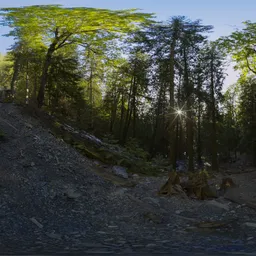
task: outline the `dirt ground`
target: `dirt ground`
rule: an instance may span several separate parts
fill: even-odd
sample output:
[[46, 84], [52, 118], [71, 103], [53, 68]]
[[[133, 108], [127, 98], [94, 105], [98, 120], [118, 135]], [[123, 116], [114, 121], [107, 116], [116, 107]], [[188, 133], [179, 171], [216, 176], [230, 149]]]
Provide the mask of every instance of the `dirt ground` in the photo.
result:
[[[216, 199], [203, 201], [177, 196], [167, 197], [159, 196], [157, 192], [166, 181], [167, 177], [129, 177], [126, 181], [116, 178], [112, 183], [112, 176], [108, 172], [108, 167], [101, 168], [93, 161], [84, 157], [71, 147], [62, 141], [54, 137], [49, 131], [42, 127], [40, 121], [30, 116], [22, 114], [21, 107], [10, 104], [0, 104], [0, 130], [4, 132], [6, 138], [0, 142], [0, 254], [97, 254], [128, 254], [133, 253], [149, 255], [153, 254], [196, 255], [203, 255], [207, 254], [216, 255], [243, 255], [256, 252], [256, 212], [254, 206], [254, 201], [256, 197], [256, 171], [242, 174], [232, 174], [231, 177], [238, 186]], [[216, 174], [212, 184], [220, 184], [223, 174]]]

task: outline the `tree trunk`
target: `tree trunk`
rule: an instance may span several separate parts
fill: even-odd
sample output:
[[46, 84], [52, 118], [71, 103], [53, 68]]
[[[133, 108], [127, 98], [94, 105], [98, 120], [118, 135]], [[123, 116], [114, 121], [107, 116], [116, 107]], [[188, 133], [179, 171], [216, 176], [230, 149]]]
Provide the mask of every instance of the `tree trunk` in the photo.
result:
[[137, 87], [136, 83], [136, 79], [134, 78], [133, 88], [132, 93], [133, 91], [132, 99], [133, 97], [132, 103], [133, 119], [133, 136], [135, 139], [136, 135], [136, 118], [137, 114], [136, 101]]
[[189, 81], [189, 74], [187, 61], [187, 56], [185, 46], [184, 49], [184, 78], [186, 91], [187, 103], [187, 116], [186, 120], [187, 136], [187, 149], [189, 160], [188, 166], [188, 170], [189, 172], [193, 172], [194, 170], [194, 155], [193, 142], [194, 144], [193, 137], [193, 121], [192, 104], [192, 100], [193, 86]]
[[198, 108], [197, 125], [197, 162], [200, 167], [202, 164], [202, 152], [201, 135], [201, 107], [202, 109], [201, 102], [201, 92], [202, 88], [201, 84], [200, 77], [198, 77]]
[[218, 163], [217, 150], [217, 146], [216, 127], [216, 122], [215, 103], [215, 97], [214, 82], [214, 78], [213, 55], [212, 53], [211, 60], [211, 85], [210, 83], [211, 89], [210, 87], [211, 93], [211, 106], [212, 124], [212, 148], [212, 170], [214, 171], [218, 171]]
[[[193, 116], [191, 110], [190, 110], [187, 115], [187, 146], [189, 161], [188, 166], [188, 170], [189, 172], [193, 172], [194, 170], [194, 157], [193, 140], [193, 119], [192, 121]], [[190, 98], [189, 100], [188, 98], [188, 105], [187, 103], [188, 109], [192, 108], [191, 107]]]
[[[177, 162], [177, 161], [179, 153], [179, 125], [180, 127], [179, 122], [179, 117], [177, 117], [176, 120], [176, 129], [175, 144], [175, 150], [176, 148], [175, 153], [175, 165]], [[175, 166], [176, 169], [176, 165]]]
[[252, 84], [252, 92], [253, 96], [252, 94], [253, 100], [253, 122], [252, 120], [253, 126], [253, 151], [252, 149], [253, 155], [253, 164], [256, 168], [256, 89], [255, 84]]
[[123, 132], [121, 140], [121, 144], [123, 144], [123, 146], [126, 142], [127, 137], [129, 129], [132, 112], [131, 107], [132, 102], [131, 104], [131, 96], [133, 85], [135, 81], [135, 80], [134, 76], [131, 80], [130, 91], [129, 89], [128, 104], [128, 108], [127, 108], [125, 120], [124, 125]]
[[156, 115], [156, 119], [151, 140], [150, 153], [152, 158], [154, 156], [156, 152], [155, 151], [155, 142], [158, 129], [159, 125], [159, 119], [161, 103], [162, 97], [163, 85], [161, 85], [158, 97], [157, 106]]
[[26, 67], [26, 93], [25, 104], [28, 105], [29, 101], [29, 83], [28, 70], [29, 66], [28, 68], [28, 62], [27, 60]]
[[14, 70], [11, 82], [11, 96], [14, 97], [15, 93], [15, 85], [18, 78], [19, 73], [20, 61], [20, 57], [18, 56], [16, 56], [14, 66]]
[[[183, 141], [182, 140], [182, 117], [180, 116], [178, 116], [177, 119], [176, 137], [176, 157], [175, 161], [180, 160], [183, 158], [182, 145]], [[182, 72], [179, 73], [179, 80], [178, 89], [177, 98], [178, 106], [179, 110], [181, 105], [182, 107], [184, 103], [182, 103], [181, 95], [182, 85]]]
[[48, 49], [44, 63], [43, 68], [43, 69], [41, 77], [40, 86], [37, 98], [38, 104], [38, 108], [40, 108], [42, 107], [44, 103], [45, 93], [45, 88], [47, 83], [48, 75], [48, 71], [51, 64], [53, 54], [55, 50], [56, 44], [57, 43], [52, 43]]
[[122, 139], [122, 134], [123, 128], [124, 118], [125, 106], [124, 108], [125, 103], [124, 90], [122, 90], [121, 103], [121, 114], [120, 119], [119, 134], [119, 141], [123, 140]]
[[120, 95], [120, 93], [116, 93], [116, 91], [114, 96], [113, 94], [113, 100], [111, 108], [111, 115], [110, 122], [110, 126], [109, 130], [111, 134], [112, 133], [114, 128], [114, 126], [116, 119], [117, 111], [118, 103]]
[[92, 130], [93, 130], [94, 125], [93, 110], [93, 73], [92, 66], [93, 64], [91, 63], [90, 75], [89, 80], [89, 102], [90, 106], [89, 117], [89, 129]]
[[200, 166], [202, 163], [202, 156], [201, 139], [201, 103], [199, 100], [198, 114], [197, 131], [197, 161]]
[[170, 156], [170, 161], [172, 168], [176, 169], [176, 164], [175, 153], [176, 149], [175, 148], [175, 131], [174, 114], [175, 116], [174, 107], [174, 89], [175, 85], [174, 82], [175, 72], [174, 68], [175, 68], [174, 64], [175, 52], [176, 38], [174, 38], [171, 44], [170, 55], [170, 84], [169, 88], [170, 98], [170, 113], [169, 132], [169, 144], [170, 150], [169, 152]]
[[33, 100], [33, 104], [36, 104], [37, 90], [37, 70], [35, 67], [34, 72], [34, 82], [33, 91], [33, 95], [32, 98], [33, 96], [32, 102]]

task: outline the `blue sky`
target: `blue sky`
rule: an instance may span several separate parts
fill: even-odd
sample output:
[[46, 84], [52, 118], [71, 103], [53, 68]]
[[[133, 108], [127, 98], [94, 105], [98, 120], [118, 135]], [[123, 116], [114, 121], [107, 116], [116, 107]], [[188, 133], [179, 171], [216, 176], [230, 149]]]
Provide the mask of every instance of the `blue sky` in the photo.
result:
[[[0, 8], [7, 7], [16, 7], [29, 5], [48, 4], [60, 4], [71, 7], [80, 6], [115, 9], [138, 8], [144, 12], [155, 13], [157, 20], [166, 20], [172, 16], [179, 15], [183, 15], [193, 20], [196, 19], [202, 19], [203, 23], [215, 26], [214, 27], [214, 32], [209, 38], [214, 40], [219, 37], [228, 35], [237, 28], [241, 28], [243, 21], [248, 20], [255, 21], [256, 5], [256, 0], [184, 0], [128, 0], [124, 1], [120, 0], [62, 0], [8, 0], [6, 1], [0, 0]], [[14, 42], [9, 38], [1, 37], [0, 48], [0, 52], [2, 53], [6, 52], [6, 49]], [[237, 77], [237, 73], [233, 71], [232, 67], [230, 66], [227, 71], [229, 75], [225, 82], [226, 86], [236, 81]], [[0, 27], [0, 35], [7, 33], [9, 29]]]

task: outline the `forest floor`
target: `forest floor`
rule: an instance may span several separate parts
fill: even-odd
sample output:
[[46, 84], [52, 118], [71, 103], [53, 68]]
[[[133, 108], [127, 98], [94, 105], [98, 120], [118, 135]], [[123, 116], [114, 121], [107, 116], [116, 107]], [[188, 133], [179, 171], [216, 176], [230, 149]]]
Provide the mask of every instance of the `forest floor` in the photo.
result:
[[[4, 133], [0, 137], [0, 254], [55, 254], [97, 254], [127, 254], [134, 253], [140, 255], [164, 254], [183, 255], [203, 255], [207, 254], [220, 255], [256, 255], [256, 211], [242, 203], [238, 204], [231, 202], [223, 197], [213, 200], [198, 201], [183, 196], [159, 197], [156, 193], [168, 177], [128, 177], [135, 186], [126, 186], [122, 184], [112, 183], [110, 178], [106, 179], [95, 162], [82, 156], [74, 149], [61, 140], [54, 137], [49, 131], [42, 127], [40, 121], [21, 112], [21, 108], [12, 104], [0, 104], [0, 130]], [[246, 173], [230, 175], [239, 186], [231, 192], [253, 202], [256, 198], [256, 171]], [[220, 181], [223, 175], [217, 173], [214, 179]]]

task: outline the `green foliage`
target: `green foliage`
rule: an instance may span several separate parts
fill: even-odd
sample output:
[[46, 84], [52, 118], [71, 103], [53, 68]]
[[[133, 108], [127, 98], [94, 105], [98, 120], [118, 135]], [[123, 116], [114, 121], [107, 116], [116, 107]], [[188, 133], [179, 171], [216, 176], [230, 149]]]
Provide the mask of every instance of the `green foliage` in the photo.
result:
[[118, 144], [118, 140], [116, 139], [115, 138], [113, 134], [105, 134], [103, 138], [103, 142], [106, 142], [104, 143], [115, 145], [113, 144]]
[[2, 8], [0, 13], [3, 18], [2, 25], [8, 26], [14, 29], [8, 35], [18, 36], [32, 48], [44, 47], [46, 45], [55, 44], [55, 50], [71, 43], [82, 43], [86, 39], [94, 38], [100, 35], [98, 39], [102, 38], [112, 39], [115, 34], [126, 33], [137, 29], [140, 24], [150, 22], [151, 14], [138, 13], [136, 9], [118, 11], [114, 11], [105, 9], [87, 8], [65, 8], [60, 5], [37, 5], [33, 6], [28, 6], [20, 8]]
[[149, 156], [149, 153], [147, 152], [139, 146], [139, 144], [137, 140], [133, 138], [130, 138], [127, 142], [125, 146], [125, 147], [127, 151], [129, 155], [130, 154], [134, 156], [139, 159], [143, 160], [147, 160]]
[[195, 180], [196, 183], [206, 183], [209, 178], [210, 177], [208, 172], [205, 170], [200, 170], [202, 171], [194, 172], [190, 172], [188, 176], [189, 176], [189, 179], [194, 180]]
[[256, 23], [250, 21], [246, 21], [242, 23], [244, 24], [244, 28], [240, 30], [235, 31], [229, 36], [220, 38], [219, 43], [227, 52], [232, 55], [232, 57], [236, 64], [236, 68], [242, 71], [243, 75], [250, 73], [256, 74], [256, 54], [255, 50], [256, 40]]
[[[115, 151], [111, 152], [103, 148], [98, 149], [77, 141], [68, 134], [62, 134], [63, 139], [77, 148], [82, 154], [107, 163], [127, 166], [131, 172], [158, 175], [160, 169], [166, 169], [177, 160], [184, 159], [184, 151], [188, 154], [191, 171], [196, 155], [199, 163], [205, 157], [209, 158], [213, 153], [213, 141], [217, 142], [214, 155], [217, 156], [217, 148], [222, 156], [238, 149], [243, 149], [252, 144], [249, 139], [254, 137], [253, 115], [252, 88], [255, 82], [247, 81], [249, 70], [255, 67], [255, 53], [251, 50], [255, 40], [254, 23], [246, 22], [244, 30], [233, 33], [230, 37], [211, 43], [207, 41], [207, 33], [211, 31], [212, 26], [204, 26], [200, 20], [192, 21], [183, 16], [173, 17], [167, 22], [153, 23], [150, 14], [139, 13], [136, 9], [117, 11], [89, 8], [68, 8], [58, 5], [41, 5], [18, 8], [1, 8], [2, 24], [11, 28], [10, 36], [15, 36], [16, 41], [6, 58], [0, 57], [0, 86], [11, 84], [15, 90], [15, 101], [23, 103], [28, 99], [31, 105], [37, 101], [41, 88], [45, 89], [44, 102], [44, 109], [61, 120], [85, 130], [102, 139]], [[239, 91], [229, 90], [223, 98], [221, 91], [224, 79], [225, 63], [223, 49], [232, 54], [243, 74]], [[61, 125], [57, 121], [53, 126], [58, 130]], [[183, 115], [177, 115], [176, 109], [182, 109]], [[118, 147], [118, 143], [125, 145], [125, 149]], [[238, 103], [233, 103], [234, 97]]]
[[168, 167], [169, 165], [169, 160], [161, 155], [160, 154], [156, 155], [154, 158], [153, 157], [151, 161], [152, 165], [160, 169], [163, 168], [163, 169]]
[[61, 126], [61, 125], [57, 120], [56, 122], [55, 120], [54, 125], [56, 128], [60, 128]]
[[242, 130], [241, 135], [241, 145], [240, 145], [244, 151], [248, 153], [249, 152], [253, 154], [254, 156], [254, 160], [256, 161], [255, 157], [256, 155], [256, 150], [255, 146], [256, 142], [256, 81], [254, 77], [253, 78], [249, 78], [244, 81], [244, 80], [240, 81], [241, 87], [240, 98], [240, 102], [238, 110], [238, 118], [241, 130]]
[[0, 90], [1, 88], [5, 88], [10, 84], [11, 78], [12, 66], [13, 62], [8, 59], [8, 56], [0, 54]]

